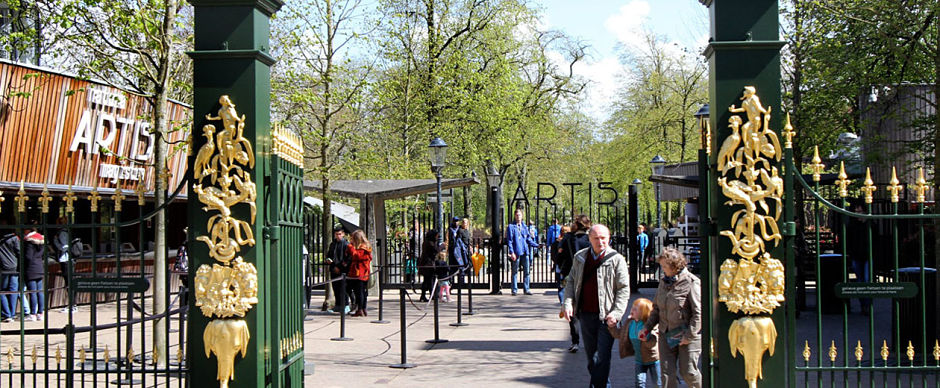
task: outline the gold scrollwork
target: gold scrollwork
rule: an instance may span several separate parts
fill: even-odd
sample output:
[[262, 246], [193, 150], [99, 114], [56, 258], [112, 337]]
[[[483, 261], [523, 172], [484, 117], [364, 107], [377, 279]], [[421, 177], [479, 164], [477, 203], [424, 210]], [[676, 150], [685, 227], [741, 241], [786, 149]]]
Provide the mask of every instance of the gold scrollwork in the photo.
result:
[[[218, 262], [211, 265], [204, 264], [199, 267], [194, 280], [196, 304], [205, 316], [222, 318], [243, 317], [258, 301], [258, 274], [254, 264], [246, 262], [238, 254], [244, 246], [254, 246], [256, 242], [252, 230], [256, 215], [256, 187], [249, 170], [255, 166], [255, 156], [251, 142], [243, 136], [246, 116], [239, 115], [228, 95], [219, 97], [221, 107], [216, 116], [209, 114], [205, 116], [206, 120], [221, 121], [221, 129], [212, 124], [205, 124], [202, 129], [206, 142], [195, 156], [193, 169], [195, 182], [193, 189], [206, 212], [216, 212], [207, 221], [207, 235], [198, 236], [196, 240], [205, 243], [209, 249], [209, 256]], [[245, 358], [251, 333], [244, 319], [214, 319], [205, 327], [204, 336], [206, 356], [215, 353], [218, 360], [218, 379], [222, 388], [226, 388], [234, 376], [234, 358], [239, 351]], [[239, 204], [246, 204], [250, 212], [250, 221], [235, 218], [232, 208]], [[210, 178], [208, 185], [204, 178]]]
[[273, 143], [273, 152], [281, 158], [299, 167], [303, 168], [303, 153], [302, 142], [300, 137], [278, 125], [275, 125], [272, 131]]
[[733, 358], [739, 352], [743, 355], [745, 366], [745, 379], [751, 388], [756, 387], [757, 378], [762, 378], [762, 360], [764, 352], [768, 352], [769, 356], [773, 356], [774, 352], [777, 333], [773, 320], [769, 317], [745, 317], [736, 320], [731, 324], [728, 335]]

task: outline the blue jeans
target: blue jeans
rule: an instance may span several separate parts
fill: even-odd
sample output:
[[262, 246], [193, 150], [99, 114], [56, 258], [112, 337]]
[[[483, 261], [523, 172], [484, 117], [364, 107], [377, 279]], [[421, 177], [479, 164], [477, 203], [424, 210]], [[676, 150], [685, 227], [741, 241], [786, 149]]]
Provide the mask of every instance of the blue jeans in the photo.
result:
[[525, 292], [530, 292], [530, 272], [529, 270], [531, 262], [531, 257], [527, 255], [518, 255], [516, 260], [511, 262], [511, 289], [514, 294], [518, 292], [517, 281], [517, 275], [519, 271], [519, 266], [522, 265], [523, 277], [523, 288]]
[[611, 361], [611, 352], [614, 340], [604, 322], [601, 321], [597, 313], [578, 313], [578, 317], [581, 327], [581, 334], [588, 363], [588, 368], [591, 378], [589, 387], [595, 388], [606, 387], [610, 388], [609, 376]]
[[44, 311], [44, 293], [43, 282], [42, 278], [37, 280], [27, 280], [27, 290], [32, 291], [36, 291], [29, 294], [30, 306], [30, 310], [31, 314], [42, 314]]
[[[646, 366], [641, 362], [635, 362], [636, 388], [647, 388], [647, 372], [651, 378], [651, 387], [661, 387], [661, 370], [659, 361], [657, 361], [652, 364]], [[634, 357], [640, 358], [642, 357], [638, 352]]]
[[[6, 294], [4, 295], [0, 295], [0, 318], [14, 318], [18, 294]], [[18, 291], [18, 275], [0, 275], [0, 291], [5, 292], [14, 292]]]

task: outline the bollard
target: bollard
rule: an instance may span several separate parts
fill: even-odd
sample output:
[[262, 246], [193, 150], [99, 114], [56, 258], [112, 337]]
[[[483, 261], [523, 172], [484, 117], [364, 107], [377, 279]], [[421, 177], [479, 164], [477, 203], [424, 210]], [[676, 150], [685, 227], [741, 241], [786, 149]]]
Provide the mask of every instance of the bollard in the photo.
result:
[[468, 276], [468, 285], [467, 289], [468, 293], [468, 311], [462, 314], [467, 315], [474, 315], [472, 301], [473, 278], [473, 276]]
[[434, 311], [434, 334], [435, 338], [433, 339], [426, 340], [426, 343], [431, 343], [435, 344], [448, 342], [448, 340], [440, 338], [439, 333], [439, 299], [440, 295], [438, 285], [439, 283], [437, 279], [435, 281], [435, 289], [432, 294], [433, 299]]
[[332, 341], [351, 341], [354, 339], [345, 336], [346, 320], [346, 314], [345, 310], [346, 306], [346, 276], [344, 273], [341, 278], [342, 292], [340, 296], [341, 306], [338, 307], [338, 311], [339, 311], [341, 315], [340, 330], [340, 336], [338, 337], [331, 338]]
[[400, 291], [400, 330], [401, 352], [401, 363], [389, 365], [390, 368], [405, 369], [416, 367], [418, 365], [407, 362], [407, 346], [406, 335], [407, 326], [405, 297], [406, 291], [402, 288]]
[[461, 297], [464, 286], [464, 277], [461, 268], [460, 270], [460, 274], [457, 275], [458, 284], [457, 305], [457, 322], [449, 324], [452, 326], [459, 327], [469, 325], [466, 323], [462, 322], [462, 299]]
[[378, 312], [378, 319], [376, 320], [370, 321], [370, 323], [377, 324], [386, 324], [391, 322], [383, 319], [383, 285], [382, 278], [381, 274], [383, 274], [382, 268], [375, 274], [380, 276], [377, 277], [379, 295], [378, 296], [379, 300], [378, 305], [379, 303]]

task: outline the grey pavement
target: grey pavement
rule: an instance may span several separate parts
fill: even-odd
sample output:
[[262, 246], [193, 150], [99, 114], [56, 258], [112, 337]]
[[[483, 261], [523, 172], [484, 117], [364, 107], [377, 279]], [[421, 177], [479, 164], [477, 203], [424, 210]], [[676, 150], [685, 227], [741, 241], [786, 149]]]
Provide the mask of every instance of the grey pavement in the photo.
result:
[[[409, 369], [395, 369], [388, 366], [402, 362], [399, 311], [399, 291], [385, 290], [384, 317], [388, 324], [370, 323], [378, 316], [376, 296], [369, 296], [370, 317], [347, 317], [346, 335], [354, 340], [343, 342], [330, 340], [339, 336], [340, 323], [338, 314], [310, 312], [305, 327], [305, 356], [310, 374], [305, 378], [306, 386], [321, 387], [399, 386], [456, 387], [570, 387], [587, 385], [588, 377], [583, 349], [574, 355], [566, 351], [571, 342], [567, 323], [558, 317], [559, 306], [557, 293], [553, 290], [533, 290], [535, 295], [510, 296], [508, 289], [500, 296], [485, 295], [483, 290], [475, 290], [473, 299], [474, 315], [462, 317], [467, 326], [457, 327], [449, 326], [456, 321], [456, 301], [439, 304], [440, 338], [449, 340], [440, 344], [429, 344], [424, 341], [433, 338], [433, 308], [417, 301], [418, 295], [411, 294], [414, 301], [406, 300], [407, 347], [407, 361], [417, 366]], [[611, 371], [612, 387], [633, 387], [634, 358], [618, 359], [615, 345]], [[322, 303], [322, 295], [314, 298], [314, 306]], [[649, 298], [655, 290], [640, 290]]]

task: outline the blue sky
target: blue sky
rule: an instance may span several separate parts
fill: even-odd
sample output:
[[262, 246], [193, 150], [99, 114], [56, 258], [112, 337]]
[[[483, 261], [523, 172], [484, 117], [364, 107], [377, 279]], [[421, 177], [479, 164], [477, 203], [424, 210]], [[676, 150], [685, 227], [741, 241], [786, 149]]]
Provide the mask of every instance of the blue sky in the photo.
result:
[[642, 40], [643, 31], [651, 31], [664, 37], [669, 41], [697, 50], [703, 48], [708, 36], [708, 10], [696, 0], [540, 0], [543, 11], [543, 27], [560, 30], [591, 46], [590, 57], [586, 63], [576, 68], [577, 72], [591, 81], [587, 94], [584, 110], [599, 122], [607, 118], [606, 107], [614, 96], [619, 78], [622, 74], [622, 67], [618, 59], [618, 44], [629, 47]]

